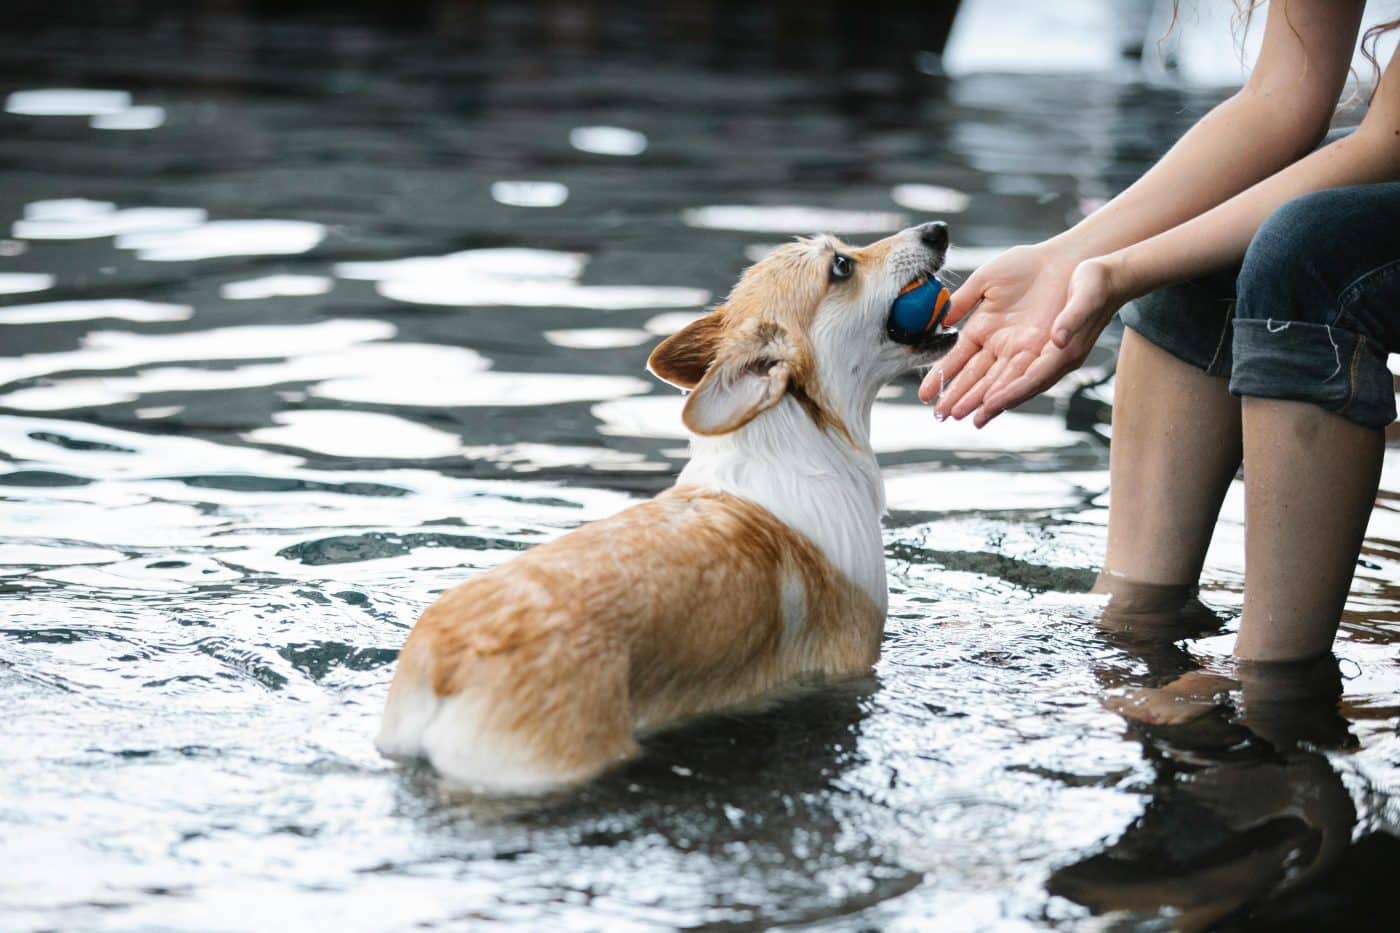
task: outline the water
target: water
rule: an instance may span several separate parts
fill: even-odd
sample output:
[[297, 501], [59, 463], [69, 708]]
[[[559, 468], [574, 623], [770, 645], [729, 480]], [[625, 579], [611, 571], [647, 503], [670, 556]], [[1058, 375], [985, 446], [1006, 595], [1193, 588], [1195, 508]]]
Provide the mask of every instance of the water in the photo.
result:
[[[185, 13], [131, 5], [52, 15], [54, 3], [12, 7], [0, 83], [11, 110], [0, 121], [0, 694], [4, 703], [1, 912], [6, 929], [600, 928], [1005, 929], [1182, 923], [1387, 922], [1400, 813], [1395, 610], [1400, 474], [1392, 457], [1340, 639], [1344, 702], [1231, 702], [1181, 726], [1142, 726], [1113, 711], [1114, 700], [1196, 669], [1225, 671], [1242, 581], [1241, 491], [1232, 491], [1202, 587], [1225, 626], [1202, 637], [1109, 617], [1087, 589], [1104, 547], [1107, 385], [1058, 392], [984, 430], [933, 421], [905, 381], [880, 400], [873, 424], [892, 503], [885, 529], [893, 605], [876, 675], [758, 715], [718, 718], [651, 741], [642, 760], [580, 791], [536, 801], [452, 801], [426, 775], [379, 760], [370, 743], [399, 643], [434, 593], [531, 545], [667, 486], [685, 456], [676, 396], [642, 371], [648, 349], [727, 289], [742, 265], [790, 234], [824, 228], [859, 239], [937, 215], [950, 220], [964, 270], [998, 248], [1058, 230], [1139, 171], [1220, 92], [1142, 85], [1125, 70], [1091, 79], [937, 75], [938, 15], [923, 28], [872, 15], [854, 23], [824, 4], [776, 13], [702, 5], [650, 15], [595, 6], [433, 5], [320, 14], [227, 4]], [[1089, 370], [1107, 376], [1112, 333]]]

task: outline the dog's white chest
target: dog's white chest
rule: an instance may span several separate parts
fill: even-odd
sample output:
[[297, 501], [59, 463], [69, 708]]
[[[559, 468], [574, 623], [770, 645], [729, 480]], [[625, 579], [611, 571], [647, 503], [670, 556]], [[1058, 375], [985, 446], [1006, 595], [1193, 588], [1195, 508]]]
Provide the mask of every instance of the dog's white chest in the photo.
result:
[[693, 439], [691, 460], [678, 477], [677, 485], [691, 485], [739, 496], [764, 507], [786, 525], [807, 537], [848, 580], [867, 594], [883, 612], [888, 604], [880, 517], [884, 509], [882, 480], [873, 456], [856, 450], [816, 429], [800, 410], [795, 402], [785, 401], [758, 422], [728, 436]]

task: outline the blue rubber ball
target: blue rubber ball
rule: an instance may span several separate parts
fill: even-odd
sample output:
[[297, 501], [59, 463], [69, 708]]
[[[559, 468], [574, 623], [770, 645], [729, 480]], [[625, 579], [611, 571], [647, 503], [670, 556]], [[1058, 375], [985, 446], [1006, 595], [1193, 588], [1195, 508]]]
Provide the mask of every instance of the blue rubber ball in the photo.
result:
[[906, 289], [892, 303], [888, 323], [888, 333], [891, 339], [901, 343], [914, 343], [935, 330], [950, 308], [950, 296], [946, 287], [937, 278], [931, 277], [917, 285]]

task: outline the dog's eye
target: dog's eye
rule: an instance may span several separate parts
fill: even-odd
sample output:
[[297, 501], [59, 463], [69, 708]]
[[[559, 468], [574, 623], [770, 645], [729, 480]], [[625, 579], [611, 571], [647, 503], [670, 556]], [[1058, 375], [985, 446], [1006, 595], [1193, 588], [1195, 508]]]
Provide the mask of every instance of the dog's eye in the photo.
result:
[[832, 259], [831, 274], [832, 278], [838, 280], [844, 280], [850, 278], [854, 271], [855, 263], [850, 257], [840, 254], [836, 254]]

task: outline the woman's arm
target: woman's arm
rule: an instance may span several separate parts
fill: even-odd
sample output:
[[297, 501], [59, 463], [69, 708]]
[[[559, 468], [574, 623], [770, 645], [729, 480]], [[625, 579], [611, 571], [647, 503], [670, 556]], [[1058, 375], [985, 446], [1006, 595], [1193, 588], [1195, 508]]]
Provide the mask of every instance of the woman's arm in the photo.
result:
[[1207, 210], [1285, 166], [1313, 147], [1325, 130], [1345, 80], [1364, 2], [1357, 0], [1280, 0], [1270, 8], [1260, 57], [1245, 87], [1202, 119], [1139, 181], [1067, 232], [1034, 247], [1020, 247], [976, 271], [953, 296], [947, 323], [957, 323], [981, 302], [979, 313], [963, 328], [958, 344], [925, 381], [919, 395], [927, 402], [942, 390], [936, 409], [940, 416], [964, 417], [980, 406], [987, 391], [1022, 374], [1049, 340], [1052, 320], [1065, 305], [1070, 277], [1078, 263], [1151, 237]]
[[1347, 76], [1365, 2], [1353, 0], [1282, 0], [1270, 5], [1260, 55], [1244, 87], [1201, 119], [1138, 181], [1071, 230], [1052, 240], [1081, 259], [1099, 256], [1144, 239], [1190, 219], [1274, 173], [1311, 151], [1326, 132]]
[[1170, 282], [1193, 277], [1240, 258], [1263, 220], [1286, 201], [1309, 192], [1348, 185], [1400, 180], [1400, 57], [1400, 50], [1392, 56], [1361, 126], [1352, 134], [1319, 150], [1216, 207], [1172, 229], [1105, 256], [1080, 263], [1072, 276], [1068, 301], [1052, 325], [1052, 340], [1020, 374], [1007, 370], [986, 393], [975, 422], [979, 425], [1043, 391], [1082, 362], [1099, 334], [1123, 303]]
[[[1400, 70], [1393, 57], [1360, 127], [1354, 133], [1319, 150], [1216, 207], [1176, 227], [1104, 257], [1116, 282], [1115, 292], [1126, 301], [1169, 282], [1194, 277], [1243, 256], [1254, 233], [1272, 211], [1291, 198], [1317, 190], [1400, 178]], [[1056, 342], [1062, 346], [1069, 340], [1067, 332], [1062, 340], [1057, 326]]]

